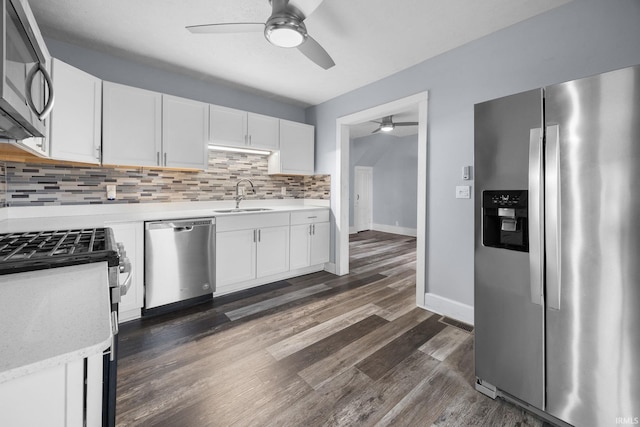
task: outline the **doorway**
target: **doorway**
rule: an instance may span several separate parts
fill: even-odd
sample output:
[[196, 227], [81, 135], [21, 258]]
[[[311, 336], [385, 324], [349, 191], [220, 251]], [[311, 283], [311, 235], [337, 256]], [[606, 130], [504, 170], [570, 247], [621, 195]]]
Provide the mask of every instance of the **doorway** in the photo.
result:
[[366, 231], [372, 229], [373, 217], [373, 167], [356, 166], [354, 169], [354, 195], [353, 199], [354, 219], [354, 232]]
[[416, 304], [420, 307], [424, 307], [426, 277], [427, 273], [426, 254], [427, 216], [427, 128], [428, 92], [423, 92], [336, 119], [336, 179], [332, 180], [331, 203], [334, 213], [335, 223], [335, 272], [340, 275], [349, 274], [349, 215], [350, 211], [349, 194], [349, 157], [350, 135], [349, 126], [365, 121], [372, 120], [414, 107], [418, 109], [418, 165], [417, 200], [416, 257]]

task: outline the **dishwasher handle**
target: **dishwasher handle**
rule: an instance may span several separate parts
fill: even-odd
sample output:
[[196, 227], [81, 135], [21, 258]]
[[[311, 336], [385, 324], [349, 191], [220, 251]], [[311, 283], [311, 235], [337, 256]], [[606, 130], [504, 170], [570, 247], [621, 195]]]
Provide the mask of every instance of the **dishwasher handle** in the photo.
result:
[[198, 218], [200, 219], [178, 220], [167, 220], [150, 222], [146, 222], [145, 225], [146, 230], [172, 229], [176, 232], [187, 232], [192, 231], [196, 227], [207, 226], [207, 227], [215, 224], [215, 218]]

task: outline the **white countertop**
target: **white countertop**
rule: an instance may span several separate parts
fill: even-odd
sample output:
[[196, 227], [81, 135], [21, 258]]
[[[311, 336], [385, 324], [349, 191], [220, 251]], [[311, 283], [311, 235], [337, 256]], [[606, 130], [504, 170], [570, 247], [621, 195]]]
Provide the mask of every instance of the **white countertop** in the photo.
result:
[[112, 339], [108, 277], [106, 262], [94, 263], [0, 276], [0, 362], [0, 383], [46, 368], [52, 367], [103, 352], [110, 346]]
[[[215, 217], [231, 215], [247, 215], [258, 214], [262, 212], [230, 213], [219, 213], [214, 211], [221, 209], [230, 209], [235, 207], [235, 201], [214, 201], [212, 202], [191, 202], [120, 204], [46, 206], [24, 207], [12, 207], [0, 209], [0, 233], [26, 231], [79, 228], [101, 227], [116, 222], [145, 221], [171, 219], [206, 217]], [[330, 206], [328, 200], [275, 199], [271, 200], [243, 200], [240, 208], [268, 208], [276, 212], [316, 209], [326, 209]]]

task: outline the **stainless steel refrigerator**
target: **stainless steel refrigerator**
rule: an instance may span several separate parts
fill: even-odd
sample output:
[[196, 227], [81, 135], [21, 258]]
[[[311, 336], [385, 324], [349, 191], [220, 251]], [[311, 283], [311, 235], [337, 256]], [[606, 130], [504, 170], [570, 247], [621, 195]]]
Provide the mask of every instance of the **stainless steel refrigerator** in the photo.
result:
[[480, 103], [475, 106], [475, 339], [476, 388], [487, 395], [511, 400], [553, 421], [578, 426], [609, 426], [638, 423], [640, 415], [640, 65]]

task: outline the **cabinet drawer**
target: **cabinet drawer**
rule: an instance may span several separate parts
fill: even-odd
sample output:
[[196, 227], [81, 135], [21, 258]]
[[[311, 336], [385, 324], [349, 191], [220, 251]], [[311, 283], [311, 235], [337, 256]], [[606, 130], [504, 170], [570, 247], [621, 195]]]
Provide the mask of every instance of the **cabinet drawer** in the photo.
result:
[[216, 219], [216, 232], [230, 231], [279, 226], [289, 226], [289, 212], [276, 212], [278, 213], [242, 214], [237, 214], [226, 216], [218, 216]]
[[291, 212], [291, 225], [303, 224], [325, 222], [329, 222], [329, 212], [328, 208], [323, 210], [314, 210]]

